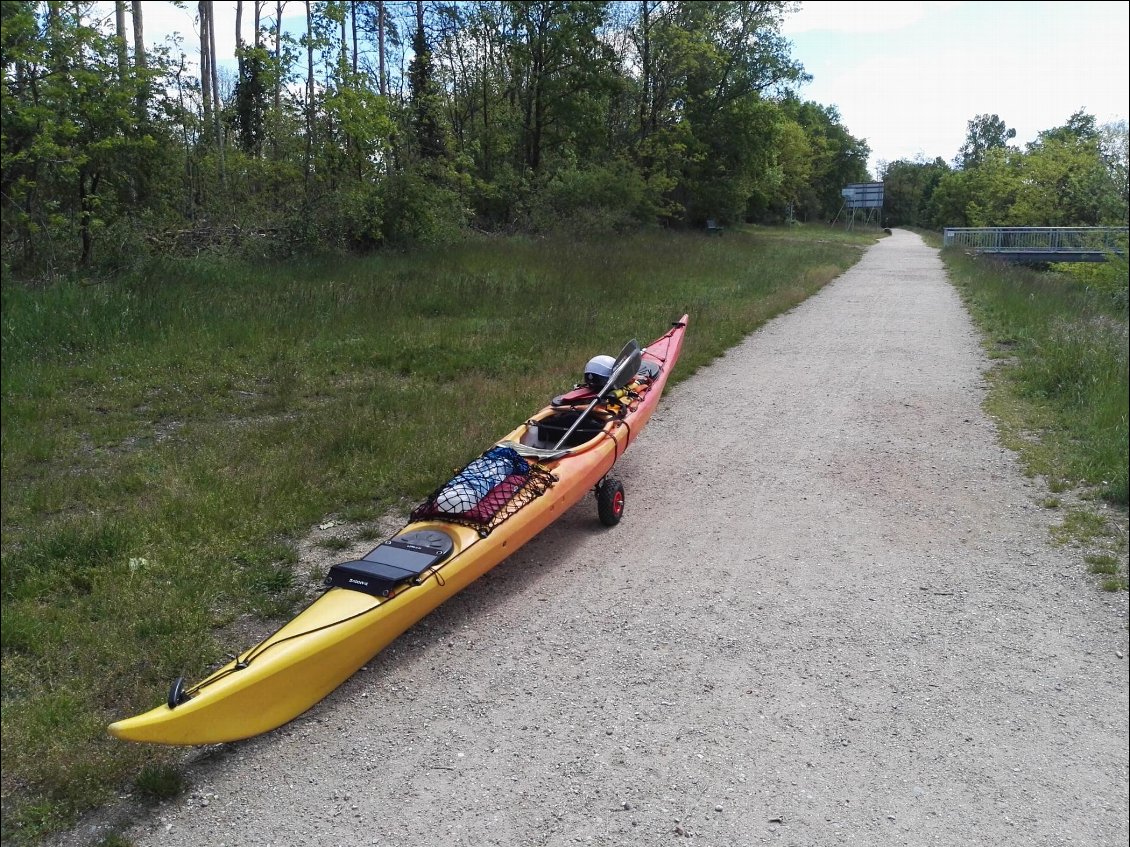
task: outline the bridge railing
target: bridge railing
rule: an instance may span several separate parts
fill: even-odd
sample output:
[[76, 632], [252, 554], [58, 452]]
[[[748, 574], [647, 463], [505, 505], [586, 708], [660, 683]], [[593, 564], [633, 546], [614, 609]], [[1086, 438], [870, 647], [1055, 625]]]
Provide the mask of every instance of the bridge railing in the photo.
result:
[[944, 233], [944, 246], [970, 249], [980, 252], [1011, 254], [1036, 253], [1086, 253], [1125, 252], [1127, 243], [1128, 227], [982, 227], [978, 228], [945, 228]]

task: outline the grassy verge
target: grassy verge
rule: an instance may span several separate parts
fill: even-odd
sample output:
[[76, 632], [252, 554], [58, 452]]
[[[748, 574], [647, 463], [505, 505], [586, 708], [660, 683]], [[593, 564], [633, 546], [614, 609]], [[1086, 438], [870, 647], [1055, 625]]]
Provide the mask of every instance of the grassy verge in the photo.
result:
[[984, 333], [989, 354], [1000, 361], [992, 371], [987, 410], [997, 418], [1005, 444], [1019, 454], [1030, 475], [1044, 477], [1050, 491], [1043, 504], [1048, 508], [1064, 508], [1064, 519], [1054, 534], [1056, 541], [1079, 545], [1085, 562], [1107, 590], [1126, 590], [1128, 471], [1128, 351], [1127, 274], [1125, 260], [1101, 268], [1057, 266], [1046, 271], [985, 261], [952, 250], [942, 253], [950, 274]]
[[497, 240], [420, 254], [261, 267], [209, 262], [162, 266], [109, 285], [3, 289], [2, 489], [3, 565], [3, 827], [5, 840], [27, 842], [60, 828], [128, 782], [144, 794], [145, 780], [176, 762], [170, 751], [114, 742], [103, 730], [109, 720], [155, 706], [177, 674], [197, 678], [232, 645], [220, 644], [223, 630], [241, 619], [275, 620], [289, 615], [300, 596], [294, 578], [298, 540], [330, 514], [362, 522], [422, 495], [578, 377], [590, 354], [617, 351], [630, 336], [646, 342], [685, 311], [693, 320], [676, 378], [684, 378], [766, 320], [803, 300], [848, 267], [873, 238], [822, 230], [729, 232], [719, 240], [695, 234], [649, 234], [600, 243]]

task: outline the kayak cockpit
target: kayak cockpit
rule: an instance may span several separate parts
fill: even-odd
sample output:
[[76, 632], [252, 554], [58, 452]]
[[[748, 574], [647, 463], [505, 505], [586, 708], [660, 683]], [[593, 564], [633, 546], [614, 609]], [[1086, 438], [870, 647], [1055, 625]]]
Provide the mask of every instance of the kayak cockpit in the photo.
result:
[[595, 410], [582, 418], [582, 410], [569, 409], [552, 412], [543, 417], [529, 421], [519, 440], [521, 444], [539, 449], [576, 448], [599, 436], [605, 431], [608, 420], [608, 416]]

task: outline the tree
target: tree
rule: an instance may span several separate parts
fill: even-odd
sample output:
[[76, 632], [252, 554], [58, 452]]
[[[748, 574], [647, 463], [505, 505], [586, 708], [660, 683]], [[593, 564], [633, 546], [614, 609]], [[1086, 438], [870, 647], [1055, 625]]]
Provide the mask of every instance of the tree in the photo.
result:
[[520, 117], [521, 165], [535, 173], [541, 169], [544, 150], [557, 146], [559, 140], [558, 129], [567, 124], [578, 132], [591, 115], [594, 103], [600, 99], [602, 82], [606, 80], [607, 56], [598, 42], [597, 33], [605, 23], [608, 4], [603, 2], [577, 2], [573, 0], [526, 0], [507, 4], [508, 54], [512, 100]]
[[387, 96], [386, 52], [386, 42], [385, 27], [386, 23], [385, 4], [384, 0], [377, 0], [377, 26], [378, 48], [378, 90], [381, 96]]
[[880, 176], [884, 186], [884, 203], [883, 212], [884, 222], [889, 226], [909, 226], [926, 227], [932, 224], [930, 208], [934, 193], [943, 177], [950, 173], [950, 167], [939, 157], [931, 161], [920, 159], [914, 161], [900, 160], [882, 166]]
[[1096, 120], [1094, 116], [1088, 114], [1083, 110], [1079, 110], [1071, 115], [1064, 125], [1040, 132], [1036, 141], [1029, 145], [1030, 150], [1050, 142], [1068, 142], [1077, 141], [1081, 142], [1096, 141], [1100, 138], [1100, 132], [1096, 125]]
[[414, 149], [419, 158], [426, 160], [435, 160], [445, 157], [447, 153], [445, 133], [441, 121], [440, 94], [434, 78], [432, 54], [425, 32], [422, 2], [417, 2], [417, 25], [412, 44], [414, 56], [409, 66], [408, 76], [411, 95], [411, 108]]
[[1099, 154], [1107, 171], [1114, 211], [1106, 217], [1109, 223], [1126, 226], [1130, 217], [1130, 142], [1127, 122], [1123, 120], [1103, 125], [1100, 129]]
[[968, 122], [966, 140], [960, 149], [955, 165], [961, 168], [975, 167], [981, 164], [988, 150], [1007, 148], [1007, 142], [1015, 137], [1016, 133], [1015, 129], [1010, 128], [995, 114], [981, 114]]
[[265, 136], [266, 87], [264, 78], [266, 69], [267, 55], [260, 45], [260, 37], [258, 20], [260, 3], [255, 1], [255, 30], [253, 44], [249, 48], [243, 41], [241, 29], [242, 17], [242, 0], [237, 4], [236, 33], [237, 77], [234, 94], [234, 121], [239, 142], [243, 150], [257, 156], [262, 152], [262, 146]]
[[213, 107], [211, 66], [214, 60], [211, 49], [211, 42], [209, 38], [210, 27], [209, 22], [211, 7], [209, 0], [199, 0], [198, 7], [198, 18], [200, 26], [200, 57], [202, 102], [204, 129], [205, 135], [210, 134], [213, 126]]
[[1020, 225], [1013, 215], [1013, 205], [1023, 180], [1021, 173], [1022, 153], [1008, 147], [994, 147], [986, 151], [979, 165], [966, 169], [957, 169], [942, 175], [932, 195], [929, 206], [929, 216], [935, 227], [956, 226], [970, 226], [974, 227]]
[[149, 95], [148, 84], [148, 65], [144, 34], [142, 3], [138, 0], [133, 0], [132, 10], [135, 68], [138, 82], [137, 89], [137, 119], [140, 124], [144, 124], [147, 120]]
[[1094, 226], [1124, 221], [1125, 188], [1115, 183], [1118, 175], [1109, 169], [1102, 150], [1102, 136], [1093, 117], [1080, 111], [1071, 116], [1066, 125], [1041, 132], [1022, 160], [1022, 180], [1009, 218], [1017, 225], [1040, 226]]
[[42, 8], [37, 3], [0, 3], [0, 50], [2, 54], [4, 98], [0, 98], [0, 152], [3, 162], [0, 185], [3, 208], [2, 239], [5, 261], [16, 267], [51, 273], [77, 266], [90, 269], [95, 263], [98, 237], [135, 199], [132, 182], [151, 167], [143, 154], [159, 142], [152, 135], [135, 133], [137, 94], [144, 80], [120, 78], [121, 38], [88, 25], [81, 5], [54, 3]]
[[309, 196], [313, 151], [315, 139], [315, 100], [314, 96], [315, 88], [314, 63], [315, 39], [313, 19], [313, 12], [310, 0], [305, 0], [306, 28], [305, 42], [307, 59], [306, 94], [306, 135], [304, 167], [304, 179], [305, 193]]
[[811, 178], [808, 186], [802, 188], [797, 199], [797, 215], [803, 219], [832, 220], [843, 204], [841, 190], [848, 184], [870, 181], [867, 166], [870, 150], [866, 143], [854, 138], [843, 125], [836, 107], [824, 106], [812, 101], [802, 102], [792, 94], [782, 99], [780, 106], [784, 113], [804, 130], [811, 150]]
[[118, 76], [120, 81], [124, 81], [127, 77], [129, 72], [128, 57], [128, 40], [126, 35], [125, 12], [125, 0], [115, 0], [115, 35], [117, 39], [118, 53]]
[[[306, 31], [300, 38], [282, 30], [284, 2], [237, 4], [235, 85], [229, 98], [221, 93], [213, 2], [199, 0], [201, 78], [190, 78], [185, 57], [143, 45], [140, 6], [118, 2], [108, 19], [84, 17], [84, 3], [4, 3], [4, 261], [26, 253], [26, 267], [43, 266], [48, 249], [58, 267], [105, 260], [94, 248], [105, 228], [116, 227], [115, 243], [233, 247], [257, 231], [282, 250], [306, 243], [359, 247], [452, 237], [470, 210], [479, 229], [556, 228], [601, 232], [657, 222], [700, 224], [704, 219], [778, 221], [790, 206], [803, 218], [832, 217], [842, 184], [866, 178], [867, 147], [848, 133], [832, 108], [796, 102], [789, 88], [807, 77], [779, 33], [789, 2], [515, 0], [305, 3]], [[135, 7], [132, 63], [124, 13]], [[245, 32], [249, 7], [254, 9], [254, 36]], [[99, 101], [87, 77], [100, 79]], [[260, 25], [264, 5], [274, 16]]]
[[755, 185], [763, 196], [773, 192], [772, 184], [777, 178], [772, 152], [772, 112], [758, 105], [766, 93], [807, 79], [801, 66], [792, 59], [780, 29], [787, 4], [774, 2], [673, 3], [639, 21], [647, 26], [646, 39], [641, 31], [635, 43], [647, 43], [649, 70], [644, 96], [648, 118], [636, 148], [637, 158], [650, 174], [657, 170], [677, 183], [670, 198], [685, 209], [688, 220], [698, 225], [710, 217], [725, 221], [742, 218]]

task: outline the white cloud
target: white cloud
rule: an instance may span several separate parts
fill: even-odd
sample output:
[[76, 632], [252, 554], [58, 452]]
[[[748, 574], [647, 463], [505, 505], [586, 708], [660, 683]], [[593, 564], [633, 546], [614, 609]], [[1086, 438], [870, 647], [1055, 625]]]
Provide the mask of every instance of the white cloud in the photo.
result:
[[814, 2], [802, 2], [799, 11], [786, 17], [782, 31], [787, 36], [805, 32], [823, 31], [859, 34], [892, 32], [905, 28], [925, 18], [935, 11], [952, 9], [962, 3], [939, 0], [935, 2], [829, 2], [818, 0]]
[[[980, 114], [996, 114], [1017, 132], [1016, 145], [1034, 141], [1039, 132], [1061, 125], [1080, 108], [1103, 123], [1126, 118], [1130, 95], [1127, 3], [1020, 3], [900, 4], [843, 4], [843, 11], [814, 9], [808, 25], [823, 27], [795, 36], [800, 56], [814, 80], [800, 92], [805, 98], [836, 107], [852, 136], [866, 140], [872, 151], [871, 163], [916, 157], [953, 159], [964, 140], [968, 121]], [[859, 26], [860, 8], [918, 6], [923, 16], [890, 39], [872, 30], [849, 31], [844, 27]], [[842, 29], [831, 32], [839, 14]], [[909, 12], [897, 20], [911, 21]]]

